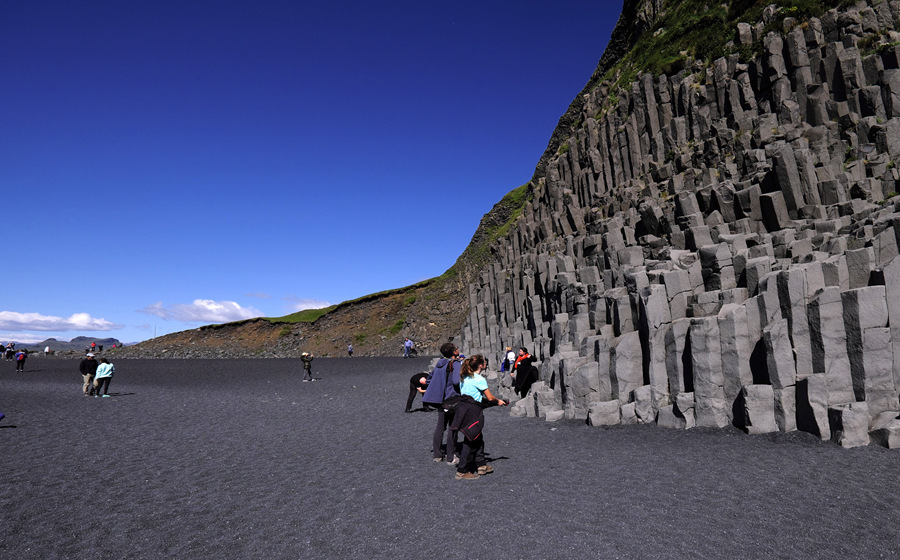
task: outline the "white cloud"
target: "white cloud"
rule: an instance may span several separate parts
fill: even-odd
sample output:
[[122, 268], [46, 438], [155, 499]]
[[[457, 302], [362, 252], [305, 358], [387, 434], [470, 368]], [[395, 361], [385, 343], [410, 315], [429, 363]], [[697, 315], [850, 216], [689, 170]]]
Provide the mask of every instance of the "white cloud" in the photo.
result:
[[186, 322], [224, 323], [258, 317], [264, 315], [260, 311], [252, 307], [243, 307], [232, 301], [225, 301], [217, 302], [212, 300], [196, 299], [190, 304], [175, 304], [168, 307], [164, 306], [162, 302], [158, 302], [139, 311], [165, 319]]
[[56, 338], [54, 337], [49, 337], [45, 335], [38, 335], [18, 333], [0, 333], [0, 343], [5, 344], [6, 342], [13, 341], [20, 344], [35, 344], [43, 341], [48, 338]]
[[38, 313], [22, 313], [7, 311], [0, 311], [0, 329], [10, 330], [14, 332], [19, 331], [106, 331], [123, 328], [124, 325], [116, 324], [101, 318], [93, 318], [87, 313], [76, 313], [67, 318], [43, 315]]
[[287, 297], [286, 299], [289, 303], [290, 312], [295, 312], [310, 309], [319, 309], [331, 306], [332, 304], [326, 301], [311, 299], [300, 299], [292, 297]]

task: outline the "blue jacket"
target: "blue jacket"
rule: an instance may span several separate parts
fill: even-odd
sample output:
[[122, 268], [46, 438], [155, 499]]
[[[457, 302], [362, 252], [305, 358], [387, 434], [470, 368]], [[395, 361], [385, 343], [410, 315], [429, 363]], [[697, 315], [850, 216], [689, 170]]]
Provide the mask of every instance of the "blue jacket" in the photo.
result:
[[449, 397], [460, 394], [458, 389], [460, 381], [459, 373], [461, 368], [456, 361], [443, 358], [441, 358], [429, 377], [429, 383], [425, 393], [422, 398], [423, 403], [439, 404]]

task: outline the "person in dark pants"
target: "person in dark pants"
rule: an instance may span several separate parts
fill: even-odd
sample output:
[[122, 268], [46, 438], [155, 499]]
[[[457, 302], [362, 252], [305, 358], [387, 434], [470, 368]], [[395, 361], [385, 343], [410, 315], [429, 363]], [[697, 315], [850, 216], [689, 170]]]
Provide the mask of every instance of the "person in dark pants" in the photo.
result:
[[[417, 394], [421, 393], [424, 395], [428, 386], [428, 373], [417, 373], [410, 378], [409, 385], [409, 392], [405, 412], [410, 414], [412, 411], [412, 405]], [[429, 407], [423, 403], [423, 408], [429, 411]]]
[[300, 358], [303, 364], [303, 367], [305, 371], [303, 382], [315, 381], [312, 375], [311, 370], [311, 364], [314, 357], [311, 353], [303, 352]]
[[[437, 423], [433, 436], [433, 460], [440, 463], [445, 457], [448, 463], [457, 464], [459, 459], [454, 459], [456, 452], [456, 432], [447, 428], [453, 416], [453, 411], [443, 409], [442, 403], [448, 398], [459, 395], [459, 350], [453, 343], [447, 342], [440, 349], [443, 358], [438, 361], [428, 380], [428, 387], [422, 398], [424, 404], [436, 407], [438, 411]], [[444, 431], [448, 432], [444, 454], [441, 447]]]
[[476, 355], [466, 359], [462, 364], [460, 376], [461, 381], [460, 390], [463, 399], [471, 399], [474, 409], [466, 408], [463, 400], [458, 404], [456, 414], [452, 425], [463, 432], [463, 444], [456, 475], [456, 480], [478, 478], [478, 476], [493, 473], [493, 468], [486, 463], [483, 434], [484, 418], [480, 409], [489, 406], [503, 406], [508, 403], [492, 395], [485, 378], [480, 374], [485, 368], [486, 363], [482, 355]]
[[15, 357], [16, 365], [16, 372], [24, 372], [24, 368], [27, 357], [27, 351], [23, 349], [16, 353]]
[[114, 366], [105, 358], [101, 358], [100, 363], [97, 369], [94, 382], [96, 389], [95, 397], [109, 397], [108, 390], [109, 384], [114, 374], [115, 370]]

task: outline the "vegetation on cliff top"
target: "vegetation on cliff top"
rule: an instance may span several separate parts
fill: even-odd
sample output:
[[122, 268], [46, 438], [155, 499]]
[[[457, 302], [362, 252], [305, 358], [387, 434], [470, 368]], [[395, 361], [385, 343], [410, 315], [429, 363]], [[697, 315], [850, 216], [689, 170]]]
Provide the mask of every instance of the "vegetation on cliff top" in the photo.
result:
[[482, 219], [469, 244], [451, 268], [446, 271], [443, 275], [435, 279], [436, 283], [442, 284], [457, 276], [463, 270], [476, 270], [481, 268], [489, 261], [492, 247], [497, 240], [508, 235], [515, 223], [522, 214], [526, 205], [533, 197], [532, 183], [526, 183], [508, 192]]
[[761, 41], [749, 47], [741, 47], [734, 44], [737, 23], [744, 22], [754, 24], [762, 20], [766, 6], [774, 5], [779, 9], [774, 20], [768, 23], [766, 31], [781, 28], [786, 18], [792, 18], [801, 21], [820, 16], [830, 9], [852, 4], [851, 0], [738, 0], [730, 2], [712, 3], [701, 0], [665, 0], [661, 14], [649, 30], [641, 35], [633, 46], [599, 81], [614, 81], [616, 85], [623, 87], [634, 81], [641, 72], [648, 72], [655, 75], [665, 74], [672, 75], [686, 67], [692, 59], [710, 62], [718, 58], [732, 54], [740, 54], [745, 61], [761, 51]]

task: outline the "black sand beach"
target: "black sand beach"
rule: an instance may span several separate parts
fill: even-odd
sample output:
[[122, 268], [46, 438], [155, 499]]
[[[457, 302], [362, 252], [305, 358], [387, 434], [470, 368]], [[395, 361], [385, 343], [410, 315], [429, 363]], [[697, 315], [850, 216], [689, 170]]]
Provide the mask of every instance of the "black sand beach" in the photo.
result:
[[302, 383], [300, 360], [119, 360], [109, 399], [82, 397], [78, 361], [32, 358], [24, 374], [15, 374], [13, 362], [0, 362], [0, 446], [0, 559], [158, 558], [896, 558], [900, 549], [900, 452], [872, 446], [848, 450], [801, 433], [751, 437], [735, 430], [669, 430], [648, 425], [595, 429], [578, 422], [510, 418], [505, 409], [486, 410], [486, 448], [495, 473], [470, 481], [455, 481], [453, 467], [431, 461], [430, 444], [434, 413], [403, 414], [410, 375], [427, 367], [428, 359], [315, 359], [316, 382]]

